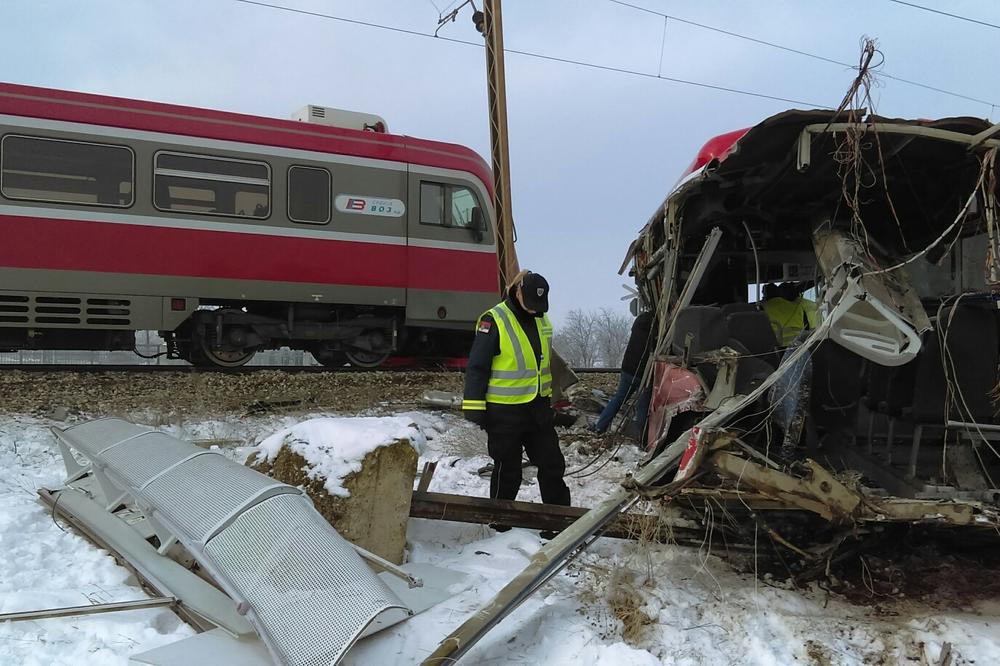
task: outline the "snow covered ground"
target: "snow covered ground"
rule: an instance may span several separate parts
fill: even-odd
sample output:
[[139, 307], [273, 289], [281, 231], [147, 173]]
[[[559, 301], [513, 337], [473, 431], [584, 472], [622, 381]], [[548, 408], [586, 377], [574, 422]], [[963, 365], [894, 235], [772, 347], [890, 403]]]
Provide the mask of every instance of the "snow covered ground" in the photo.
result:
[[[470, 664], [780, 664], [937, 664], [944, 642], [951, 642], [955, 664], [1000, 664], [1000, 602], [980, 603], [945, 612], [908, 601], [874, 607], [852, 605], [818, 588], [803, 593], [735, 571], [709, 552], [674, 546], [640, 546], [633, 542], [602, 539], [489, 634], [464, 660]], [[38, 486], [58, 487], [64, 471], [48, 426], [66, 426], [35, 415], [0, 414], [0, 612], [144, 598], [131, 576], [105, 553], [55, 521], [35, 497]], [[360, 643], [346, 661], [353, 665], [418, 663], [448, 634], [523, 568], [541, 543], [536, 531], [516, 529], [500, 535], [485, 527], [412, 519], [409, 533], [410, 560], [449, 567], [468, 575], [464, 588], [448, 601]], [[0, 624], [0, 665], [125, 666], [128, 655], [188, 636], [193, 631], [168, 610], [156, 609], [85, 617]], [[427, 440], [421, 460], [439, 460], [430, 490], [486, 496], [489, 481], [476, 473], [487, 461], [484, 434], [452, 413], [414, 411], [394, 413], [416, 423]], [[293, 416], [225, 416], [164, 426], [171, 434], [185, 439], [230, 441], [252, 445], [307, 418], [333, 414], [305, 414]], [[592, 458], [570, 434], [563, 435], [575, 505], [590, 506], [612, 488], [638, 457], [630, 447], [594, 474], [595, 465], [574, 474]], [[538, 487], [529, 468], [519, 499], [538, 501]], [[244, 455], [246, 448], [233, 448], [233, 455]]]

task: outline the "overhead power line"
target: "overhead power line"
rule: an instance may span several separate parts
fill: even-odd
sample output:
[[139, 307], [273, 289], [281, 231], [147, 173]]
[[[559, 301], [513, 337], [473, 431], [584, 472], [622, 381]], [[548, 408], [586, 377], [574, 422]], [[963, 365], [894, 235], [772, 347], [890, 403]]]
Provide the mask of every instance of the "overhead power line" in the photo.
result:
[[957, 14], [951, 13], [901, 0], [889, 0], [892, 2], [902, 5], [925, 11], [968, 22], [997, 29], [1000, 29], [1000, 25]]
[[[555, 56], [529, 51], [505, 48], [504, 52], [518, 55], [632, 76], [654, 79], [723, 92], [820, 108], [834, 108], [829, 105], [806, 101], [702, 82], [674, 77], [663, 76], [657, 73], [646, 72]], [[312, 11], [289, 7], [256, 0], [233, 0], [236, 2], [319, 18], [420, 37], [477, 47], [484, 48], [482, 43], [441, 36], [409, 29]]]
[[[754, 37], [668, 14], [620, 0], [607, 0], [612, 3], [657, 16], [683, 24], [689, 25], [772, 48], [824, 62], [856, 70], [858, 65], [841, 61]], [[954, 97], [995, 107], [1000, 106], [1000, 103], [992, 102], [890, 74], [884, 71], [880, 71], [879, 76], [906, 84]], [[890, 0], [905, 5], [911, 4], [898, 0]], [[911, 6], [926, 9], [916, 5]]]

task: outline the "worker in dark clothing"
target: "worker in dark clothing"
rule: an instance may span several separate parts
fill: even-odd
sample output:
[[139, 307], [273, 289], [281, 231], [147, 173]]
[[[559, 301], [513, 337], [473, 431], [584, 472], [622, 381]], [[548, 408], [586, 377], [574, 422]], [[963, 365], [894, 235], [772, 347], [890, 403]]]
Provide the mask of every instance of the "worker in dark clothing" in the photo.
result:
[[[630, 335], [621, 364], [619, 383], [616, 391], [598, 418], [592, 429], [598, 433], [605, 433], [624, 402], [639, 387], [649, 354], [649, 340], [654, 318], [652, 312], [646, 311], [638, 315], [633, 323]], [[648, 397], [639, 401], [636, 413], [640, 433], [645, 426], [646, 414], [648, 407]]]
[[516, 498], [522, 479], [522, 449], [536, 467], [542, 502], [551, 504], [570, 505], [570, 492], [563, 479], [565, 463], [553, 422], [554, 414], [551, 404], [552, 380], [550, 369], [552, 327], [547, 316], [549, 284], [541, 275], [525, 271], [515, 278], [504, 301], [480, 316], [466, 371], [463, 404], [464, 417], [485, 429], [488, 437], [488, 452], [494, 463], [490, 485], [490, 497], [511, 500]]

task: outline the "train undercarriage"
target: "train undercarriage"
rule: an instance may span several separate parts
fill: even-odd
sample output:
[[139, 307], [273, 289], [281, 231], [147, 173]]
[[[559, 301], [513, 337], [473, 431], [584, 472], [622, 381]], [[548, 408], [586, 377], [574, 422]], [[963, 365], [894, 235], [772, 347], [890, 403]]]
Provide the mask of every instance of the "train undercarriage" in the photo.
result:
[[[451, 358], [465, 356], [471, 343], [472, 333], [464, 329], [448, 329], [407, 326], [401, 309], [356, 306], [336, 308], [303, 304], [225, 302], [197, 309], [175, 330], [158, 332], [165, 342], [167, 358], [185, 360], [198, 367], [239, 367], [251, 361], [258, 351], [286, 347], [311, 353], [318, 362], [327, 367], [352, 366], [366, 368], [378, 367], [393, 355], [420, 357]], [[136, 332], [132, 330], [114, 330], [55, 328], [0, 328], [0, 353], [24, 350], [136, 351]]]

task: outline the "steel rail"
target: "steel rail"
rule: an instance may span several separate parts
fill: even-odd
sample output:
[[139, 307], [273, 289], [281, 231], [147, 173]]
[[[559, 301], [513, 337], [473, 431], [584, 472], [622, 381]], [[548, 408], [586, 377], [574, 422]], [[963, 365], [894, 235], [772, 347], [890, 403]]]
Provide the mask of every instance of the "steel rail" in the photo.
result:
[[[444, 366], [396, 367], [387, 367], [367, 368], [348, 366], [333, 368], [322, 366], [242, 366], [233, 368], [219, 367], [198, 367], [186, 365], [122, 364], [72, 364], [68, 363], [38, 364], [0, 363], [0, 372], [11, 371], [38, 373], [76, 372], [81, 373], [135, 373], [139, 374], [174, 373], [191, 374], [204, 373], [249, 374], [266, 371], [309, 374], [322, 373], [366, 373], [377, 372], [394, 373], [413, 372], [436, 373], [464, 372], [464, 368]], [[582, 374], [620, 374], [620, 368], [588, 368], [573, 368], [574, 372]]]

